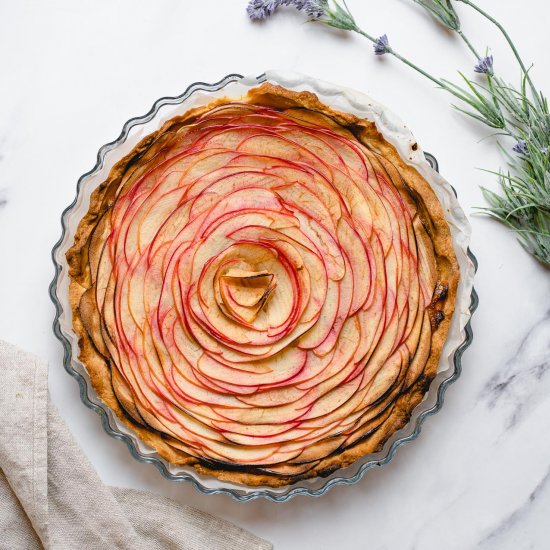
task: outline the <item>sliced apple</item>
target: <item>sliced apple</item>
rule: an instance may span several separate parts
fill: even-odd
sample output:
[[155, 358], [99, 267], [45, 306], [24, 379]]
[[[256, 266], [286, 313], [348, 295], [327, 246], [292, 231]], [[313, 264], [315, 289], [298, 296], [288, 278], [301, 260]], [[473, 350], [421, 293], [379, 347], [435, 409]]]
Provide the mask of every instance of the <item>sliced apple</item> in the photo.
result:
[[161, 433], [165, 443], [178, 452], [218, 465], [247, 466], [256, 471], [291, 477], [307, 473], [323, 459], [370, 436], [391, 416], [396, 399], [420, 377], [430, 356], [432, 330], [427, 312], [438, 276], [433, 243], [395, 165], [360, 143], [349, 130], [321, 113], [298, 109], [278, 110], [258, 105], [227, 103], [194, 115], [188, 121], [157, 136], [155, 151], [144, 148], [141, 161], [120, 174], [120, 187], [86, 243], [89, 289], [81, 296], [79, 308], [83, 323], [98, 351], [109, 360], [113, 389], [122, 407], [134, 420]]

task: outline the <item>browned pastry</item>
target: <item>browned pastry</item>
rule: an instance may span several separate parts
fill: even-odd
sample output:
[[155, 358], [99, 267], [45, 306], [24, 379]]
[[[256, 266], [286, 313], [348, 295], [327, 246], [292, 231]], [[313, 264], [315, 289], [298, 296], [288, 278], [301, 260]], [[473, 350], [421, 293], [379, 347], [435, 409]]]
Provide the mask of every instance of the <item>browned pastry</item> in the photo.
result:
[[68, 258], [74, 330], [80, 338], [80, 356], [100, 397], [138, 436], [171, 463], [193, 465], [199, 472], [250, 485], [283, 486], [307, 477], [324, 476], [378, 449], [397, 430], [405, 425], [433, 380], [454, 308], [459, 273], [447, 222], [433, 189], [417, 171], [406, 164], [370, 121], [330, 109], [309, 92], [295, 92], [264, 83], [239, 100], [219, 100], [171, 119], [114, 166], [108, 178], [93, 192], [88, 213], [81, 220]]

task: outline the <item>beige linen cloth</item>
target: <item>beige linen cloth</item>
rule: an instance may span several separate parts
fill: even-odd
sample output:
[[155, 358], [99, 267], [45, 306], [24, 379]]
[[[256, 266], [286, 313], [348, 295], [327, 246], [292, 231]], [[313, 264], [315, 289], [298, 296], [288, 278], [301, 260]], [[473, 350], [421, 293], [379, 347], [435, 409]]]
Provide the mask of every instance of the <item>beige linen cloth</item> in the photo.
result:
[[221, 550], [272, 549], [271, 544], [236, 526], [216, 517], [153, 494], [142, 491], [105, 486], [72, 437], [61, 417], [49, 400], [47, 386], [47, 365], [36, 357], [0, 340], [0, 370], [2, 377], [0, 390], [0, 550], [31, 550], [43, 548], [57, 550], [119, 549], [146, 550], [152, 549]]

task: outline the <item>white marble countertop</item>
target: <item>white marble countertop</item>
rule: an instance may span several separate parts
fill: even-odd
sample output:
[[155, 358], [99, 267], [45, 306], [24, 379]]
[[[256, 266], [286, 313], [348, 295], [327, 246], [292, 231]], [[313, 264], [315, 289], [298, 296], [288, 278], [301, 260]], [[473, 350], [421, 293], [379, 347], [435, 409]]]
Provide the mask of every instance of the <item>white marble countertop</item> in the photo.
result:
[[[272, 541], [279, 550], [334, 548], [381, 550], [548, 549], [548, 521], [550, 503], [550, 273], [528, 256], [505, 228], [485, 218], [472, 215], [472, 248], [480, 262], [476, 283], [481, 302], [473, 321], [474, 342], [463, 357], [463, 375], [447, 394], [442, 412], [427, 421], [420, 440], [401, 449], [390, 465], [369, 472], [358, 485], [336, 488], [320, 499], [296, 498], [285, 504], [256, 501], [242, 505], [225, 496], [207, 497], [185, 484], [169, 483], [153, 467], [133, 461], [124, 445], [106, 436], [96, 415], [81, 404], [76, 383], [62, 368], [62, 348], [51, 331], [54, 309], [47, 292], [54, 272], [49, 253], [60, 234], [60, 213], [73, 200], [77, 178], [94, 165], [97, 148], [117, 136], [126, 119], [144, 113], [158, 96], [179, 94], [192, 81], [217, 81], [227, 73], [258, 74], [269, 68], [291, 69], [365, 91], [399, 114], [413, 130], [423, 148], [438, 157], [443, 175], [455, 186], [464, 209], [471, 214], [474, 206], [483, 205], [479, 185], [495, 188], [494, 177], [475, 168], [496, 168], [501, 161], [490, 141], [477, 143], [486, 131], [450, 110], [448, 97], [392, 59], [376, 59], [368, 42], [314, 25], [304, 25], [296, 15], [283, 12], [264, 25], [251, 25], [244, 14], [245, 0], [159, 0], [150, 3], [144, 0], [52, 0], [45, 2], [22, 0], [1, 5], [0, 31], [0, 336], [50, 360], [50, 395], [78, 441], [107, 484], [149, 489], [233, 521]], [[472, 65], [463, 45], [440, 29], [407, 0], [349, 0], [357, 19], [375, 34], [389, 33], [393, 45], [443, 76], [454, 78], [456, 68]], [[521, 5], [497, 0], [480, 0], [481, 4], [504, 22], [518, 41], [525, 58], [537, 62], [532, 74], [540, 87], [550, 93], [548, 20], [550, 8], [545, 0], [525, 0]], [[518, 76], [507, 49], [493, 29], [460, 4], [464, 28], [493, 49], [497, 66], [511, 78]]]

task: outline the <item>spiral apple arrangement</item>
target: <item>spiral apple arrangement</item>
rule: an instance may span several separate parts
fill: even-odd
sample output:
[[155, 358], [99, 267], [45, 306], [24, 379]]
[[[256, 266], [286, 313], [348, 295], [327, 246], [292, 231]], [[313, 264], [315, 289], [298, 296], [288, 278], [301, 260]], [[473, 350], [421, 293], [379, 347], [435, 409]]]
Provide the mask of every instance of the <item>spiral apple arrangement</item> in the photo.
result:
[[378, 428], [390, 415], [397, 398], [420, 377], [430, 354], [432, 332], [436, 327], [432, 307], [437, 278], [433, 246], [397, 168], [327, 116], [298, 109], [281, 109], [242, 103], [213, 106], [163, 142], [141, 168], [127, 170], [111, 206], [96, 225], [90, 239], [89, 258], [91, 285], [79, 303], [83, 320], [99, 352], [109, 360], [114, 391], [125, 412], [139, 424], [153, 429], [173, 448], [206, 463], [244, 466], [256, 471], [291, 476], [303, 475], [327, 456], [353, 445]]

